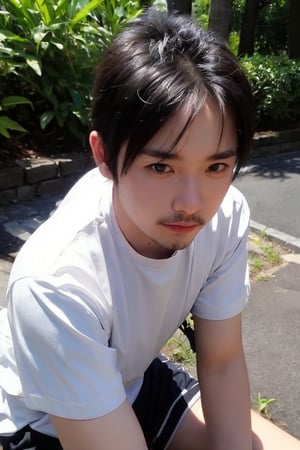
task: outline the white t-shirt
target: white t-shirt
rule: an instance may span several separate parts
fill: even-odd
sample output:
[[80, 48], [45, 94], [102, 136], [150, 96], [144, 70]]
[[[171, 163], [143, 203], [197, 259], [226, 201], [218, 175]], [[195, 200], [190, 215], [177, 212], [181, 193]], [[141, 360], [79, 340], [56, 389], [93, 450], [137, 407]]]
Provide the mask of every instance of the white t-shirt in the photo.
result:
[[249, 210], [244, 198], [236, 188], [230, 187], [217, 213], [186, 249], [178, 251], [169, 258], [161, 260], [146, 258], [135, 252], [123, 236], [116, 222], [112, 206], [112, 183], [101, 176], [98, 170], [94, 169], [84, 176], [67, 195], [57, 210], [30, 238], [19, 253], [11, 273], [8, 290], [8, 314], [10, 326], [5, 311], [1, 312], [0, 357], [0, 434], [9, 434], [29, 423], [33, 428], [50, 435], [55, 435], [48, 413], [72, 419], [87, 419], [101, 416], [117, 408], [127, 398], [133, 403], [140, 388], [145, 370], [190, 311], [197, 316], [208, 319], [227, 319], [241, 312], [247, 300], [249, 288], [247, 264], [247, 232], [249, 220]]

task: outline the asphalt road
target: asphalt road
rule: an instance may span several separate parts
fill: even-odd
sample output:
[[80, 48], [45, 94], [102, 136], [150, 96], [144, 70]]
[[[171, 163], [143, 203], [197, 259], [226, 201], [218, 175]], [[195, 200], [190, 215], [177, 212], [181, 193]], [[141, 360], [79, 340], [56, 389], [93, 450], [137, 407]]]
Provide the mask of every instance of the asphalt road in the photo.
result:
[[245, 168], [234, 182], [234, 185], [243, 192], [249, 204], [251, 211], [251, 217], [254, 221], [300, 239], [300, 149], [292, 154], [273, 155], [255, 160]]

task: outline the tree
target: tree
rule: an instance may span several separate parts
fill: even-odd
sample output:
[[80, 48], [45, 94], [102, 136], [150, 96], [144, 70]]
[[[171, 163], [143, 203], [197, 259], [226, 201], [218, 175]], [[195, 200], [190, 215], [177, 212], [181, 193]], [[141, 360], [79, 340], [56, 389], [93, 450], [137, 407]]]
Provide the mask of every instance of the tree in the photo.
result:
[[300, 28], [299, 24], [300, 16], [300, 0], [290, 0], [289, 5], [289, 9], [288, 42], [288, 53], [290, 58], [293, 59], [300, 58]]
[[176, 11], [180, 14], [187, 14], [191, 15], [192, 9], [192, 0], [167, 0], [167, 7], [168, 11]]
[[208, 28], [222, 36], [225, 41], [228, 41], [229, 37], [231, 23], [232, 11], [232, 0], [211, 0]]
[[239, 50], [238, 52], [240, 56], [247, 54], [251, 56], [254, 52], [255, 38], [255, 30], [259, 8], [259, 0], [246, 0], [244, 12], [242, 22], [240, 37]]

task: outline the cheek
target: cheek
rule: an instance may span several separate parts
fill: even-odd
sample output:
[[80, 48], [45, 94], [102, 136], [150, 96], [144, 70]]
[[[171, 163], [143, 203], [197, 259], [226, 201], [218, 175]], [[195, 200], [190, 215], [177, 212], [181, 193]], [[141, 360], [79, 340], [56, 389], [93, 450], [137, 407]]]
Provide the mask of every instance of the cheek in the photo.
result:
[[156, 184], [150, 183], [144, 179], [138, 178], [129, 181], [125, 183], [120, 186], [120, 197], [124, 207], [129, 213], [129, 210], [137, 214], [144, 214], [146, 215], [154, 209], [157, 208], [161, 198], [161, 191], [158, 187], [158, 183]]

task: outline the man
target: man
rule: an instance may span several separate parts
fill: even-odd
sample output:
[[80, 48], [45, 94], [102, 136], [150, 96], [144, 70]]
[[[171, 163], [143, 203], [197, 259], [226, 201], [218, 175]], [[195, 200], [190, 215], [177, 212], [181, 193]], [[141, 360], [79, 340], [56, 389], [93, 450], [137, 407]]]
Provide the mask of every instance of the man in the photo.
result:
[[[0, 432], [4, 449], [23, 449], [106, 450], [179, 449], [234, 450], [299, 448], [297, 441], [256, 416], [251, 430], [248, 380], [241, 339], [241, 313], [248, 295], [247, 249], [248, 208], [243, 196], [230, 185], [234, 175], [247, 158], [254, 129], [251, 91], [238, 63], [224, 46], [188, 19], [150, 11], [131, 24], [114, 40], [97, 73], [93, 94], [91, 146], [97, 166], [76, 184], [53, 216], [33, 234], [21, 251], [12, 270], [8, 290], [8, 319], [3, 317], [1, 368]], [[181, 369], [160, 355], [160, 351], [190, 311], [194, 317], [197, 362], [199, 384]]]

